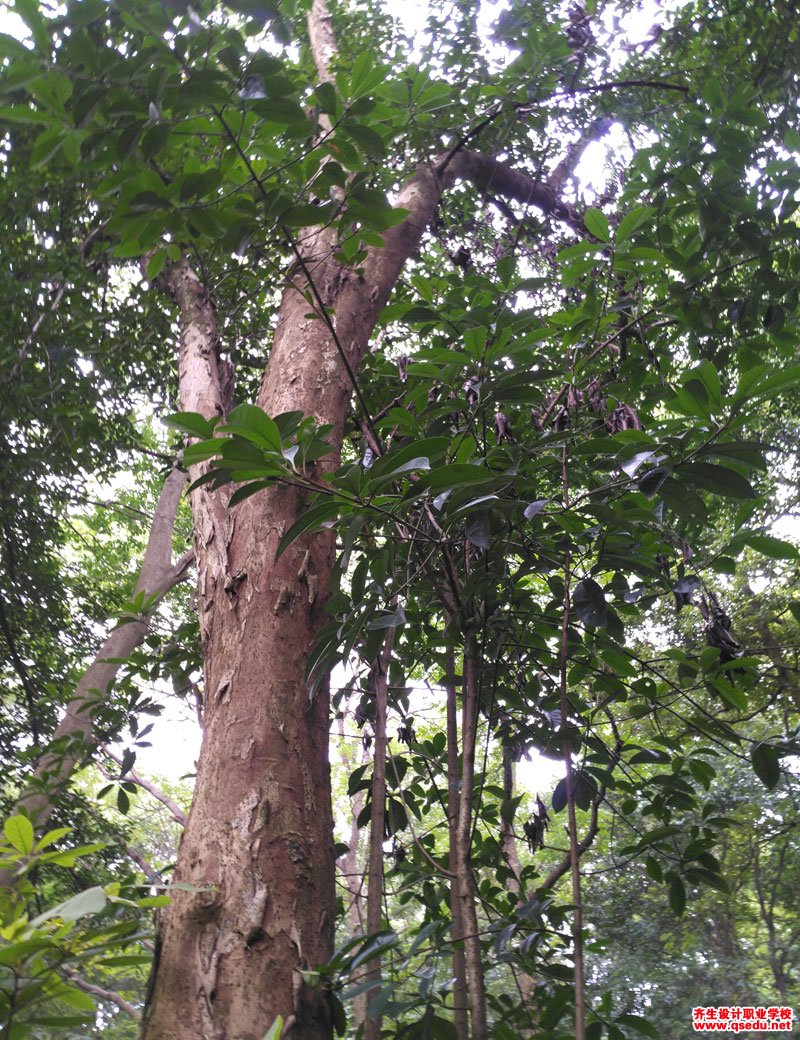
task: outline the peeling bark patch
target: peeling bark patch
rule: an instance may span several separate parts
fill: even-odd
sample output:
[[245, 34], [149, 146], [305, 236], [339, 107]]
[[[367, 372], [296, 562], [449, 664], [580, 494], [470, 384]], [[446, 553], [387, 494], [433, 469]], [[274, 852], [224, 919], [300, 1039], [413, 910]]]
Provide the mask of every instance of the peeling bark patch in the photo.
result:
[[232, 672], [228, 672], [220, 681], [217, 687], [215, 697], [216, 702], [219, 703], [222, 701], [228, 701], [230, 697], [232, 678]]
[[241, 584], [246, 578], [246, 571], [242, 570], [226, 577], [224, 584], [224, 590], [231, 602], [231, 605], [235, 604], [238, 596], [238, 589]]
[[273, 584], [273, 590], [277, 591], [277, 593], [273, 609], [273, 614], [279, 614], [285, 607], [290, 607], [294, 599], [294, 591], [289, 583], [281, 581], [277, 585], [277, 590]]

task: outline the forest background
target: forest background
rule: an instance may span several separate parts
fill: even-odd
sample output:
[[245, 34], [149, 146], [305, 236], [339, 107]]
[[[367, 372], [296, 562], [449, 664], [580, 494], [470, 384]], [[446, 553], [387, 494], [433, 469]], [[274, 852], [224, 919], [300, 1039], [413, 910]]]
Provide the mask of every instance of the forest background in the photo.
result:
[[[3, 1039], [100, 1036], [224, 1040], [363, 1038], [685, 1037], [695, 1006], [799, 1007], [798, 826], [798, 273], [798, 25], [793, 3], [429, 3], [405, 20], [391, 4], [243, 0], [227, 3], [77, 0], [61, 6], [16, 0], [0, 34], [2, 255], [0, 569], [4, 844], [0, 845], [0, 1019]], [[171, 749], [181, 713], [202, 737], [196, 777], [146, 776], [148, 746]]]

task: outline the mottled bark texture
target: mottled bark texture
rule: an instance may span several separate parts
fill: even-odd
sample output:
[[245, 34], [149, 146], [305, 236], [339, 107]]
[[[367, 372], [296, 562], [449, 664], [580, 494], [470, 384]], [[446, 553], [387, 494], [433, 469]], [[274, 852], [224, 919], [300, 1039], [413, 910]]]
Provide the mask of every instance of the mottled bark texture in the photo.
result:
[[[371, 682], [375, 698], [375, 737], [371, 797], [368, 872], [367, 909], [367, 930], [370, 936], [380, 932], [383, 926], [384, 856], [383, 846], [386, 823], [386, 762], [387, 752], [388, 674], [395, 633], [395, 629], [390, 629], [382, 651], [371, 669]], [[381, 1016], [369, 1014], [369, 996], [364, 1031], [364, 1040], [381, 1040]], [[381, 958], [376, 956], [368, 964], [363, 978], [379, 983], [381, 976]]]

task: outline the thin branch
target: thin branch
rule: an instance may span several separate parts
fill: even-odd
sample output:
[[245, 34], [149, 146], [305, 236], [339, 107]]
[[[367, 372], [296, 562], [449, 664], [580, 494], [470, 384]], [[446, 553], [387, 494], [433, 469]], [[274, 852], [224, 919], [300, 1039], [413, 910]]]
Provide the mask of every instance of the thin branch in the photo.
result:
[[8, 619], [2, 599], [0, 599], [0, 629], [3, 634], [8, 650], [10, 661], [19, 679], [23, 689], [28, 712], [29, 722], [34, 745], [38, 747], [40, 740], [40, 735], [35, 709], [37, 697], [28, 670], [17, 649], [15, 637]]
[[77, 988], [99, 999], [115, 1005], [115, 1006], [135, 1020], [140, 1021], [142, 1016], [141, 1012], [116, 992], [88, 982], [67, 966], [63, 966], [61, 970]]
[[130, 859], [136, 864], [145, 876], [148, 882], [152, 886], [163, 886], [164, 880], [161, 876], [144, 857], [140, 851], [132, 846], [126, 845], [125, 850]]
[[[174, 801], [151, 782], [131, 767], [118, 779], [127, 780], [141, 788], [166, 807], [175, 821], [183, 827], [186, 823], [186, 815]], [[123, 759], [106, 746], [102, 748], [104, 753], [121, 767]], [[106, 772], [102, 770], [109, 780], [110, 778]]]

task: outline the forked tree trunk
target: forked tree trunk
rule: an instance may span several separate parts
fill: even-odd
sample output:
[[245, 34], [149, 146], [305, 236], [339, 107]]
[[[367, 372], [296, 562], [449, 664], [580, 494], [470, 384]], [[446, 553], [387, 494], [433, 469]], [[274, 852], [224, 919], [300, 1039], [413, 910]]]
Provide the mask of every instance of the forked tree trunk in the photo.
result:
[[[200, 628], [205, 672], [205, 727], [193, 803], [179, 852], [171, 903], [165, 910], [143, 1030], [143, 1040], [261, 1040], [279, 1014], [285, 1022], [283, 1040], [330, 1040], [331, 1022], [325, 990], [309, 985], [304, 972], [328, 960], [333, 949], [334, 873], [328, 743], [328, 691], [324, 686], [310, 702], [304, 673], [307, 657], [323, 619], [332, 563], [333, 540], [327, 532], [299, 539], [275, 563], [275, 551], [282, 535], [304, 513], [304, 495], [280, 485], [257, 494], [230, 511], [226, 492], [203, 486], [192, 494]], [[463, 150], [421, 166], [398, 195], [396, 206], [409, 214], [383, 237], [383, 248], [370, 247], [360, 274], [336, 261], [336, 229], [308, 230], [297, 248], [302, 261], [281, 302], [274, 337], [257, 402], [270, 416], [296, 409], [334, 427], [329, 437], [334, 450], [316, 470], [336, 465], [356, 373], [381, 310], [435, 212], [443, 190], [459, 177], [572, 222], [578, 219], [547, 187], [491, 158]], [[180, 395], [182, 408], [209, 417], [225, 413], [224, 371], [218, 359], [213, 305], [190, 266], [184, 260], [164, 275], [181, 317]], [[481, 997], [473, 1005], [473, 1033], [481, 1034]], [[465, 931], [472, 929], [473, 961], [479, 950], [474, 919], [461, 921]], [[460, 861], [468, 859], [462, 818]], [[473, 909], [471, 886], [459, 896]], [[315, 0], [314, 11], [325, 13], [322, 0]]]
[[[272, 487], [229, 512], [225, 495], [202, 487], [192, 494], [198, 577], [198, 602], [205, 674], [205, 728], [193, 803], [180, 848], [171, 903], [165, 912], [143, 1035], [148, 1040], [260, 1040], [279, 1014], [284, 1020], [287, 1039], [326, 1040], [332, 1032], [326, 991], [309, 985], [302, 973], [328, 960], [333, 949], [334, 871], [328, 743], [329, 696], [324, 686], [310, 702], [304, 674], [308, 651], [324, 618], [332, 560], [333, 539], [326, 532], [298, 540], [275, 562], [277, 542], [305, 509], [304, 496], [292, 488]], [[325, 320], [308, 318], [307, 277], [303, 271], [285, 293], [258, 403], [269, 415], [297, 409], [333, 425], [331, 467], [337, 459], [352, 389], [340, 350], [354, 371], [367, 349], [370, 334], [402, 268], [432, 216], [443, 182], [428, 168], [411, 180], [398, 202], [412, 214], [385, 236], [385, 248], [371, 251], [363, 278], [332, 260], [331, 232], [322, 231], [304, 241], [304, 262], [321, 302], [334, 314], [336, 340]], [[224, 410], [213, 308], [192, 270], [183, 261], [166, 276], [181, 315], [181, 407], [209, 417]]]

